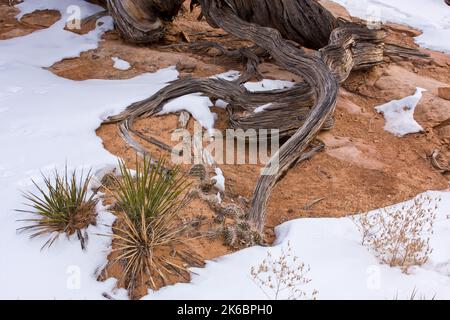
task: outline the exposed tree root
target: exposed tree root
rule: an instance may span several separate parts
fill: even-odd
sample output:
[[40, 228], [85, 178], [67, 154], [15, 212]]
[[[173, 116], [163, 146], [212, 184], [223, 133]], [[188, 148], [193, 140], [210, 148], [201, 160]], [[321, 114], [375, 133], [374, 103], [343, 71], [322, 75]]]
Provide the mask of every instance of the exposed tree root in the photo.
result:
[[106, 0], [108, 9], [114, 20], [117, 29], [122, 35], [124, 39], [134, 43], [149, 43], [158, 41], [163, 38], [165, 31], [165, 22], [170, 21], [179, 11], [184, 0]]
[[262, 79], [262, 77], [258, 70], [258, 66], [262, 57], [266, 57], [268, 55], [266, 51], [257, 46], [247, 47], [235, 49], [230, 49], [226, 48], [219, 43], [211, 41], [202, 41], [200, 42], [186, 43], [180, 44], [170, 45], [162, 47], [163, 48], [186, 47], [192, 50], [201, 52], [212, 47], [217, 49], [224, 55], [229, 57], [236, 58], [241, 60], [245, 63], [246, 71], [235, 81], [239, 84], [245, 83], [250, 80], [254, 77]]
[[430, 157], [431, 162], [434, 168], [435, 168], [444, 174], [450, 172], [450, 164], [449, 162], [445, 163], [444, 162], [441, 158], [442, 158], [442, 156], [439, 150], [436, 149], [435, 151], [434, 149]]
[[414, 58], [423, 58], [425, 59], [430, 57], [428, 54], [421, 52], [417, 49], [399, 45], [398, 44], [386, 43], [384, 47], [384, 54], [387, 56], [391, 56], [407, 58], [409, 59]]
[[[153, 116], [162, 110], [164, 104], [175, 98], [192, 93], [200, 92], [211, 98], [223, 100], [230, 104], [227, 108], [231, 127], [245, 129], [279, 129], [281, 138], [289, 138], [282, 146], [266, 167], [266, 175], [261, 176], [255, 188], [250, 211], [245, 217], [252, 228], [262, 234], [265, 222], [266, 207], [271, 191], [282, 176], [293, 166], [299, 162], [310, 157], [324, 146], [315, 146], [309, 147], [320, 130], [332, 128], [332, 118], [335, 107], [339, 86], [349, 75], [352, 70], [366, 68], [382, 63], [384, 50], [383, 32], [336, 20], [328, 11], [315, 1], [309, 0], [302, 1], [290, 0], [281, 1], [267, 0], [252, 1], [244, 0], [199, 0], [203, 15], [211, 25], [219, 27], [238, 38], [251, 41], [259, 48], [269, 53], [278, 65], [300, 76], [304, 81], [289, 89], [266, 92], [250, 92], [237, 82], [231, 82], [219, 79], [181, 79], [173, 82], [148, 99], [133, 104], [120, 114], [110, 118], [107, 123], [120, 122], [121, 133], [127, 143], [140, 152], [146, 152], [133, 138], [133, 134], [139, 136], [133, 128], [133, 123], [137, 118]], [[303, 46], [319, 50], [309, 55], [292, 42], [294, 41]], [[253, 112], [258, 106], [272, 104], [261, 112]], [[243, 50], [232, 54], [245, 55]], [[248, 61], [257, 60], [247, 55]]]
[[334, 18], [332, 14], [314, 0], [285, 0], [281, 1], [277, 0], [226, 0], [220, 1], [196, 0], [195, 2], [201, 5], [202, 14], [207, 20], [210, 25], [222, 28], [226, 31], [240, 38], [239, 34], [234, 34], [223, 28], [217, 16], [221, 14], [221, 5], [227, 6], [237, 18], [252, 24], [277, 30], [284, 39], [290, 40], [302, 46], [314, 49], [319, 49], [328, 44], [330, 32], [338, 26], [338, 20]]

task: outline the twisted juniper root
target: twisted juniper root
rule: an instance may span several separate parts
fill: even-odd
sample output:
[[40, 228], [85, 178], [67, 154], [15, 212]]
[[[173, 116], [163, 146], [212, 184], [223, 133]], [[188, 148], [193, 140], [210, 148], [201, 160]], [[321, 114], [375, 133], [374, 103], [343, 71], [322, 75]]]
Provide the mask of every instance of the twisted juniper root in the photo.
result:
[[179, 11], [184, 0], [106, 0], [109, 13], [113, 16], [116, 27], [123, 37], [128, 41], [135, 43], [147, 43], [156, 42], [163, 38], [165, 31], [165, 21], [170, 21]]
[[[383, 33], [352, 24], [346, 24], [336, 28], [338, 24], [328, 12], [316, 2], [311, 0], [298, 1], [294, 0], [272, 1], [278, 5], [291, 5], [304, 13], [298, 15], [298, 19], [303, 19], [303, 31], [298, 31], [299, 43], [315, 48], [324, 42], [321, 37], [313, 38], [314, 29], [322, 21], [325, 30], [330, 29], [328, 45], [314, 53], [308, 54], [283, 37], [284, 33], [272, 28], [243, 20], [243, 13], [237, 11], [244, 0], [199, 0], [203, 14], [210, 23], [241, 39], [249, 40], [268, 52], [278, 65], [302, 77], [304, 81], [289, 89], [266, 92], [250, 92], [238, 84], [219, 79], [181, 79], [173, 82], [148, 99], [133, 104], [120, 114], [110, 118], [107, 122], [121, 122], [122, 132], [126, 141], [136, 148], [137, 143], [132, 136], [135, 118], [152, 116], [159, 112], [168, 101], [189, 93], [200, 92], [212, 98], [221, 99], [229, 103], [228, 110], [231, 126], [235, 128], [251, 128], [280, 129], [281, 136], [290, 137], [271, 160], [267, 166], [267, 172], [272, 174], [261, 176], [255, 188], [248, 220], [261, 233], [264, 228], [267, 204], [271, 191], [282, 176], [294, 165], [306, 157], [307, 149], [320, 130], [331, 126], [340, 82], [344, 81], [353, 69], [365, 68], [381, 63], [383, 59]], [[270, 107], [261, 112], [254, 113], [254, 108], [272, 102]], [[253, 0], [259, 5], [268, 0]], [[313, 18], [306, 12], [316, 12]], [[274, 23], [265, 25], [279, 28]], [[321, 29], [318, 33], [325, 32]]]
[[263, 79], [258, 70], [258, 66], [260, 62], [260, 58], [268, 54], [263, 50], [257, 46], [247, 47], [236, 49], [228, 49], [219, 43], [210, 41], [199, 41], [201, 42], [185, 43], [176, 44], [160, 47], [164, 49], [169, 48], [186, 47], [193, 50], [197, 51], [201, 51], [212, 47], [217, 49], [226, 56], [234, 58], [238, 58], [244, 61], [246, 66], [246, 69], [242, 75], [235, 81], [239, 84], [245, 83], [251, 79], [255, 76], [261, 79]]
[[[260, 176], [254, 192], [249, 219], [261, 232], [264, 228], [267, 203], [271, 192], [278, 181], [289, 169], [304, 152], [323, 126], [327, 118], [331, 116], [334, 111], [338, 90], [338, 82], [345, 80], [355, 65], [355, 61], [352, 50], [357, 40], [365, 40], [377, 38], [375, 32], [357, 27], [350, 26], [336, 29], [331, 33], [329, 45], [320, 50], [321, 56], [306, 55], [283, 38], [277, 30], [263, 27], [243, 21], [234, 13], [232, 8], [218, 1], [210, 1], [210, 9], [209, 14], [219, 27], [232, 34], [254, 42], [269, 52], [279, 65], [301, 76], [311, 88], [315, 97], [315, 104], [304, 124], [280, 149], [267, 166], [269, 174]], [[383, 51], [381, 47], [377, 56], [381, 62]], [[358, 61], [359, 64], [373, 63], [370, 61]]]

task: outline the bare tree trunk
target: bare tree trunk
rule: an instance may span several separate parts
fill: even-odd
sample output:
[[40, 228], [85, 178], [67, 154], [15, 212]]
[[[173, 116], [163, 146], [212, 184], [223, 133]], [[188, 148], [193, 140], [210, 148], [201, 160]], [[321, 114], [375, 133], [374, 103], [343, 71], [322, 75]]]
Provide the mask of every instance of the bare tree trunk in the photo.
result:
[[163, 38], [165, 30], [164, 21], [171, 21], [180, 9], [184, 0], [106, 0], [109, 12], [113, 16], [116, 27], [125, 40], [135, 43], [149, 43], [158, 41]]

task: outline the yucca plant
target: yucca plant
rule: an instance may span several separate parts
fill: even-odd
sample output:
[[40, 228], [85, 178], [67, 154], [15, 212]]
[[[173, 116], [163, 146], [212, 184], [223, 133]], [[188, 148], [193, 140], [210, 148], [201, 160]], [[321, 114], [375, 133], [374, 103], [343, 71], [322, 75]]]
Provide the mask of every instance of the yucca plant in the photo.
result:
[[119, 160], [119, 166], [121, 178], [117, 180], [115, 196], [117, 202], [117, 206], [132, 219], [139, 223], [142, 212], [147, 219], [152, 219], [158, 215], [160, 216], [173, 211], [177, 208], [182, 201], [180, 196], [185, 190], [187, 186], [187, 180], [185, 175], [180, 174], [180, 168], [176, 167], [170, 170], [165, 170], [166, 161], [163, 157], [157, 162], [153, 163], [149, 158], [145, 157], [142, 164], [136, 158], [136, 165], [134, 174], [131, 170], [127, 169], [123, 160]]
[[180, 168], [165, 169], [166, 161], [162, 159], [155, 163], [145, 157], [142, 164], [136, 159], [135, 172], [127, 169], [123, 161], [119, 159], [119, 165], [121, 176], [116, 178], [116, 183], [113, 193], [116, 200], [116, 207], [121, 213], [119, 221], [113, 228], [113, 236], [114, 244], [112, 264], [119, 263], [124, 267], [122, 280], [131, 292], [139, 282], [147, 278], [154, 290], [157, 286], [155, 277], [165, 280], [167, 274], [181, 273], [186, 271], [185, 267], [176, 262], [177, 259], [166, 258], [155, 254], [155, 250], [169, 247], [182, 241], [184, 232], [187, 226], [178, 217], [179, 210], [187, 203], [188, 199], [185, 195], [186, 189], [189, 185], [185, 174], [181, 173]]
[[17, 231], [27, 231], [32, 232], [30, 238], [34, 238], [39, 236], [48, 234], [50, 237], [44, 244], [42, 248], [49, 247], [64, 233], [68, 237], [76, 233], [81, 244], [82, 249], [85, 249], [87, 238], [87, 233], [82, 230], [96, 222], [96, 215], [95, 208], [98, 201], [95, 197], [94, 193], [89, 196], [89, 186], [92, 176], [90, 170], [85, 176], [82, 171], [79, 176], [75, 170], [70, 175], [66, 167], [62, 176], [56, 169], [53, 179], [42, 174], [45, 187], [41, 188], [33, 179], [32, 182], [38, 190], [38, 193], [24, 192], [24, 198], [29, 201], [25, 204], [32, 209], [28, 210], [16, 210], [20, 212], [30, 213], [38, 217], [19, 220], [28, 224]]

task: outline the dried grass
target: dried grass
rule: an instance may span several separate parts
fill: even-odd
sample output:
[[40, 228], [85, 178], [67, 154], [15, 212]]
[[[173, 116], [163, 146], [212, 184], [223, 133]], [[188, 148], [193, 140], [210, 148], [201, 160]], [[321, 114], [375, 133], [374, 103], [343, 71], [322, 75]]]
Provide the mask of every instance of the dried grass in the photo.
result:
[[414, 199], [411, 204], [406, 204], [397, 209], [382, 209], [368, 214], [355, 216], [353, 219], [357, 226], [362, 236], [362, 244], [373, 250], [381, 263], [386, 264], [392, 267], [400, 267], [404, 273], [408, 273], [409, 267], [422, 265], [427, 262], [432, 251], [430, 244], [430, 237], [433, 233], [433, 225], [436, 218], [437, 203], [442, 199], [435, 199], [428, 195], [423, 195]]
[[269, 252], [260, 265], [251, 268], [251, 275], [253, 280], [257, 285], [269, 299], [276, 300], [280, 299], [282, 295], [287, 297], [288, 300], [309, 299], [316, 299], [318, 294], [318, 290], [313, 290], [310, 295], [301, 287], [311, 282], [307, 275], [311, 268], [303, 262], [297, 257], [292, 255], [292, 249], [289, 242], [287, 249], [282, 249], [281, 255], [276, 259]]

